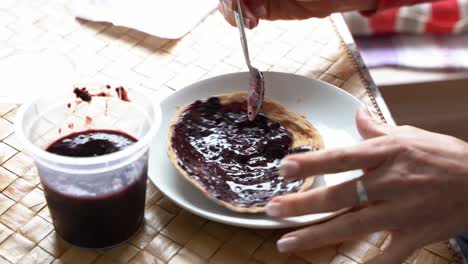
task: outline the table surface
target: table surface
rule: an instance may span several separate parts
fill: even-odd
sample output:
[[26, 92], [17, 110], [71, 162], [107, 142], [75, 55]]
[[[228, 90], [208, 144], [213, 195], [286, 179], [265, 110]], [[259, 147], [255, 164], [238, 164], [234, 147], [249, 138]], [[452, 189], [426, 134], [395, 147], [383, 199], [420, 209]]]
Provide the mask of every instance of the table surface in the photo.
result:
[[[84, 250], [70, 245], [59, 238], [55, 232], [38, 176], [32, 160], [22, 149], [14, 135], [14, 120], [19, 105], [3, 101], [0, 109], [0, 263], [237, 263], [362, 263], [380, 253], [389, 243], [391, 238], [387, 231], [369, 235], [358, 240], [292, 255], [280, 254], [275, 248], [275, 240], [283, 231], [237, 228], [205, 220], [180, 208], [164, 196], [152, 184], [148, 182], [145, 223], [135, 237], [119, 246], [105, 250]], [[116, 82], [145, 91], [161, 98], [198, 80], [222, 74], [245, 70], [236, 29], [228, 27], [218, 13], [213, 13], [192, 32], [181, 40], [165, 40], [130, 29], [102, 23], [92, 23], [74, 19], [66, 0], [1, 0], [0, 5], [0, 58], [27, 52], [55, 52], [67, 57], [74, 65], [80, 79], [92, 82]], [[262, 23], [260, 28], [248, 33], [253, 59], [257, 67], [263, 70], [289, 72], [320, 79], [340, 87], [356, 96], [385, 121], [392, 122], [391, 117], [367, 70], [360, 60], [356, 47], [340, 16], [336, 14], [333, 18], [315, 19], [299, 22]], [[456, 258], [445, 240], [417, 250], [406, 263], [456, 263]], [[9, 93], [4, 84], [0, 91], [0, 97]]]

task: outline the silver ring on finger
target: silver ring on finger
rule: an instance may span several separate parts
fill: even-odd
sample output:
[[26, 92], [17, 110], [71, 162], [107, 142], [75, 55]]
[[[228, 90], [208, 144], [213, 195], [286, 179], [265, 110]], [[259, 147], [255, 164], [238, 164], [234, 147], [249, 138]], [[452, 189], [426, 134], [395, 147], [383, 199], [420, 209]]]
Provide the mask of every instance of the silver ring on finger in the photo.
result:
[[356, 190], [358, 198], [359, 205], [364, 205], [368, 203], [369, 201], [368, 195], [363, 183], [362, 180], [358, 180], [356, 183]]

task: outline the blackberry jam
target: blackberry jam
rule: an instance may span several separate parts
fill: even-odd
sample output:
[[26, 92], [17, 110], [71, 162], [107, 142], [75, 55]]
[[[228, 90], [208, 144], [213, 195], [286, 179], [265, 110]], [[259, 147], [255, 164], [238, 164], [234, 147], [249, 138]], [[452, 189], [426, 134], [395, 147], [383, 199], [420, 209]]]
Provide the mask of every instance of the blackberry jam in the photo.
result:
[[[125, 165], [110, 171], [101, 172], [96, 167], [96, 174], [79, 175], [61, 174], [51, 169], [40, 167], [39, 172], [43, 177], [42, 182], [53, 222], [57, 233], [65, 240], [77, 246], [89, 248], [102, 248], [111, 246], [127, 240], [136, 232], [143, 220], [147, 174], [147, 155], [143, 156]], [[89, 130], [68, 135], [57, 140], [47, 147], [46, 151], [63, 156], [74, 157], [95, 157], [113, 153], [123, 149], [133, 144], [137, 141], [134, 137], [120, 131], [106, 130]], [[91, 182], [84, 177], [94, 177]]]
[[248, 121], [245, 102], [234, 102], [226, 104], [221, 104], [219, 98], [214, 97], [204, 101], [198, 101], [192, 104], [182, 113], [178, 122], [174, 124], [171, 144], [178, 158], [178, 163], [189, 175], [193, 179], [197, 181], [214, 197], [220, 200], [239, 207], [252, 207], [263, 206], [275, 196], [297, 191], [303, 185], [303, 180], [299, 180], [287, 182], [279, 175], [279, 161], [288, 154], [313, 150], [312, 147], [306, 146], [296, 149], [292, 149], [293, 139], [291, 133], [279, 123], [272, 120], [260, 112], [253, 121]]

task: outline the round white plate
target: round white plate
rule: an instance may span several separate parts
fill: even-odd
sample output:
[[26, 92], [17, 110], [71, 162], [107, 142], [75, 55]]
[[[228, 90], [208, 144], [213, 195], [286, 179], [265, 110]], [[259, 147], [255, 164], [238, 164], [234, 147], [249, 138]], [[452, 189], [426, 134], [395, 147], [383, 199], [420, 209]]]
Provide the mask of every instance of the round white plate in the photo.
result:
[[[167, 135], [170, 123], [176, 112], [178, 106], [184, 106], [198, 100], [219, 94], [245, 91], [248, 84], [248, 73], [235, 73], [201, 81], [185, 88], [164, 99], [161, 104], [163, 116], [160, 129], [150, 150], [149, 177], [158, 189], [180, 206], [193, 213], [211, 220], [232, 225], [254, 228], [284, 228], [300, 226], [326, 220], [340, 213], [336, 212], [309, 215], [278, 220], [263, 214], [246, 214], [233, 212], [215, 203], [207, 198], [179, 174], [170, 161], [167, 155]], [[355, 112], [361, 103], [355, 97], [336, 87], [326, 83], [306, 77], [283, 73], [267, 72], [265, 76], [266, 95], [282, 103], [291, 111], [305, 115], [320, 132], [324, 139], [326, 148], [356, 144], [360, 138], [355, 125]], [[317, 177], [314, 186], [333, 185], [349, 180], [358, 175], [357, 171]]]

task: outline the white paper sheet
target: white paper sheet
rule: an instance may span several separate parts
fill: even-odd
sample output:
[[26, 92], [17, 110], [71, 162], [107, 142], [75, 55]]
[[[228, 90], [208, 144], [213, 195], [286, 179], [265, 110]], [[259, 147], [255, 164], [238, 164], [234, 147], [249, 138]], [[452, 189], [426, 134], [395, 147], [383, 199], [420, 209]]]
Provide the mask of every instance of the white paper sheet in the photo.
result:
[[217, 7], [219, 0], [75, 0], [75, 15], [80, 18], [93, 21], [108, 22], [118, 26], [123, 26], [135, 29], [158, 37], [170, 39], [179, 39], [189, 32], [196, 26], [211, 12]]

